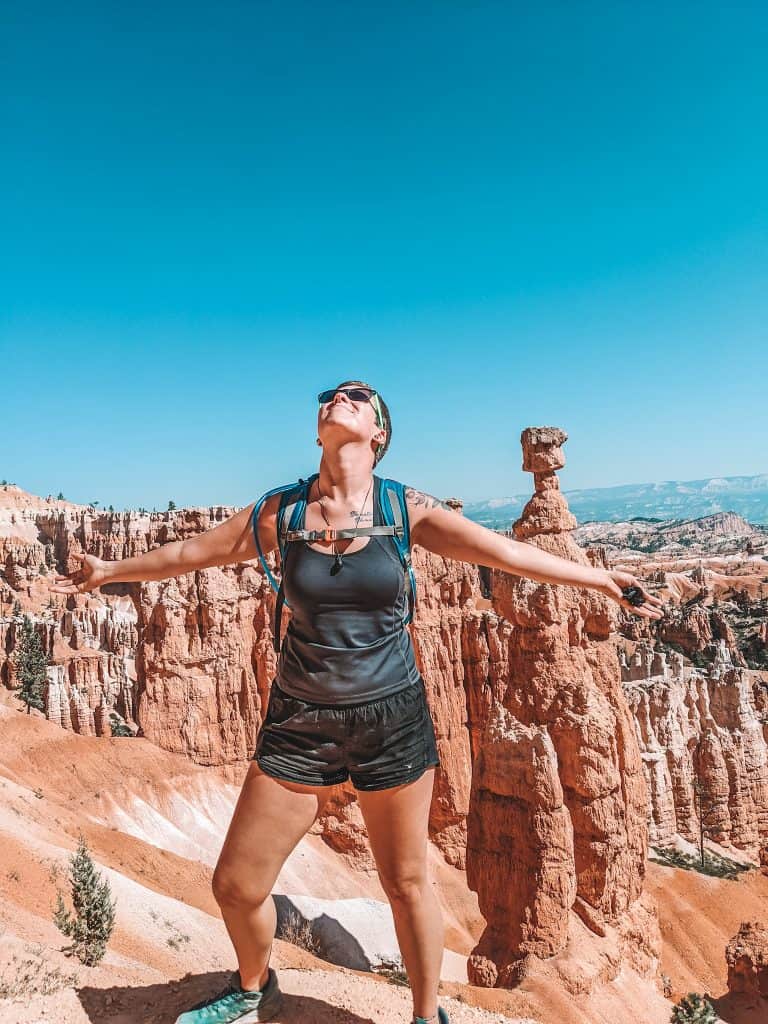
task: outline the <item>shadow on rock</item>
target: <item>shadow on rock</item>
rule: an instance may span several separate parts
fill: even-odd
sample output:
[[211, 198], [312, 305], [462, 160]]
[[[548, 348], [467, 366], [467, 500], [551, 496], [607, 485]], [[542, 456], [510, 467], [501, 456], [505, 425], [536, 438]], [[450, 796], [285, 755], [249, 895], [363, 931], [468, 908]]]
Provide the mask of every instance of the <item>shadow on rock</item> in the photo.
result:
[[[232, 973], [227, 970], [193, 976], [188, 975], [176, 982], [143, 986], [99, 988], [87, 986], [75, 989], [91, 1024], [173, 1024], [178, 1015], [197, 1003], [222, 990], [227, 985]], [[333, 1005], [324, 1000], [283, 992], [283, 1007], [273, 1024], [304, 1024], [308, 1020], [321, 1024], [375, 1024], [373, 1019]]]
[[768, 999], [761, 997], [757, 994], [741, 993], [736, 992], [727, 994], [719, 998], [708, 997], [719, 1019], [727, 1024], [764, 1024], [768, 1019]]

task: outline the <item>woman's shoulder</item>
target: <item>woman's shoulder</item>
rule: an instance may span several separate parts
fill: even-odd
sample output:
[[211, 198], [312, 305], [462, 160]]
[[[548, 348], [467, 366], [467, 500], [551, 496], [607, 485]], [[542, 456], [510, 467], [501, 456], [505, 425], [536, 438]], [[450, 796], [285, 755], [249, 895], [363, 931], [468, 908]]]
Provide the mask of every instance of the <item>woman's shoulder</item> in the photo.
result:
[[277, 507], [283, 501], [290, 500], [296, 497], [305, 494], [308, 484], [316, 474], [312, 474], [306, 478], [300, 477], [277, 486], [263, 493], [260, 499], [271, 502], [272, 506]]
[[451, 505], [428, 492], [411, 485], [403, 484], [404, 496], [412, 530], [425, 515], [426, 517], [433, 508], [442, 508], [448, 511], [454, 511]]
[[260, 522], [268, 520], [275, 520], [280, 508], [300, 499], [305, 493], [305, 480], [300, 479], [291, 481], [275, 487], [262, 493], [254, 503], [254, 511], [258, 509], [258, 518]]

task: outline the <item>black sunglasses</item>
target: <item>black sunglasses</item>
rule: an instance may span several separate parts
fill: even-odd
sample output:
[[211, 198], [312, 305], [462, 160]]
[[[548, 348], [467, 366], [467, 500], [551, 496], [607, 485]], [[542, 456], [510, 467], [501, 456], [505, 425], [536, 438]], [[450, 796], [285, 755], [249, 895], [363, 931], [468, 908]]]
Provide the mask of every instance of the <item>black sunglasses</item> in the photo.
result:
[[375, 391], [367, 390], [360, 388], [337, 388], [323, 391], [318, 394], [318, 400], [320, 404], [325, 404], [331, 401], [337, 392], [341, 391], [347, 395], [352, 401], [370, 401], [376, 393]]

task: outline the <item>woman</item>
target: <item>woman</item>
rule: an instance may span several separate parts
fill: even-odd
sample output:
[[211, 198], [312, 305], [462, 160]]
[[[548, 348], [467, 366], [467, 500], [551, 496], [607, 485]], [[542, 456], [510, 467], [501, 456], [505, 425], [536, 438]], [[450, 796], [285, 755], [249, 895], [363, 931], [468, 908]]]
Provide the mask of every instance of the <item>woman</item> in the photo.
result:
[[[288, 544], [281, 577], [292, 612], [253, 761], [243, 785], [213, 877], [213, 888], [240, 965], [225, 990], [177, 1017], [177, 1024], [223, 1024], [273, 1020], [282, 1003], [276, 973], [269, 963], [277, 916], [270, 892], [285, 860], [324, 809], [333, 785], [349, 777], [355, 787], [381, 882], [392, 907], [395, 928], [413, 996], [415, 1024], [448, 1024], [448, 1015], [436, 1002], [445, 936], [441, 914], [427, 871], [427, 825], [438, 755], [423, 681], [415, 665], [410, 635], [404, 625], [405, 577], [392, 537], [383, 534]], [[361, 381], [346, 381], [320, 396], [316, 441], [322, 448], [319, 472], [311, 482], [302, 526], [307, 530], [343, 529], [380, 524], [379, 478], [373, 471], [390, 444], [391, 422], [387, 406], [374, 389]], [[540, 581], [597, 589], [637, 615], [659, 619], [661, 600], [645, 592], [632, 574], [577, 564], [478, 525], [433, 496], [409, 487], [405, 492], [412, 542], [445, 557], [498, 569]], [[205, 568], [256, 559], [256, 529], [262, 553], [276, 550], [279, 492], [264, 499], [253, 528], [254, 502], [217, 527], [190, 539], [170, 543], [138, 557], [107, 563], [85, 553], [76, 572], [55, 578], [58, 593], [84, 592], [109, 582], [159, 580]], [[644, 604], [630, 603], [621, 591], [629, 586], [639, 588]]]

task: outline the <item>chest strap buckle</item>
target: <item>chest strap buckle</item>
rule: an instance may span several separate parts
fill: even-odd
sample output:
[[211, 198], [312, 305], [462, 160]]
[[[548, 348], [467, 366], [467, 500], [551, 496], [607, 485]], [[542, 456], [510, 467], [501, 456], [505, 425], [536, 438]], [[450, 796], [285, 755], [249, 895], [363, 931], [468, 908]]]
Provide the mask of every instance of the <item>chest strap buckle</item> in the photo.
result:
[[333, 528], [327, 528], [316, 530], [304, 530], [300, 529], [287, 531], [285, 535], [287, 541], [300, 540], [310, 541], [325, 540], [337, 540], [344, 531]]

